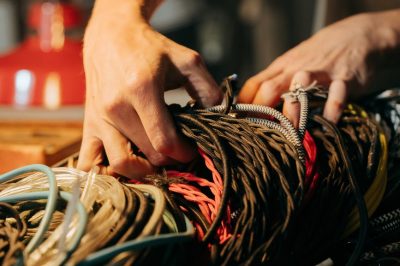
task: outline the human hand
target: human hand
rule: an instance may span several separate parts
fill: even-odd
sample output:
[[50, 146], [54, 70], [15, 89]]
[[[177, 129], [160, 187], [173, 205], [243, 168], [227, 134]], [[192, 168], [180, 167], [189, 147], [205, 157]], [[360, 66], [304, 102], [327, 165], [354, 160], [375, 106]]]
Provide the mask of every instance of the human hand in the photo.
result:
[[[200, 57], [197, 53], [170, 40], [152, 29], [146, 21], [130, 14], [121, 8], [112, 15], [113, 10], [109, 10], [101, 15], [94, 13], [85, 33], [84, 48], [84, 63], [87, 86], [87, 92], [83, 139], [78, 165], [80, 169], [89, 170], [92, 166], [103, 162], [105, 153], [109, 163], [107, 174], [118, 174], [133, 178], [139, 178], [153, 171], [153, 167], [177, 161], [187, 162], [194, 158], [195, 150], [178, 133], [164, 101], [164, 90], [185, 86], [190, 95], [205, 106], [211, 106], [222, 100], [222, 93], [206, 69]], [[131, 142], [147, 156], [144, 158], [132, 153]], [[116, 14], [124, 14], [123, 19]]]
[[[276, 105], [280, 100], [281, 94], [299, 85], [308, 86], [314, 81], [326, 88], [330, 88], [324, 111], [324, 116], [333, 122], [337, 122], [348, 98], [355, 98], [367, 95], [373, 91], [367, 86], [379, 68], [381, 54], [397, 45], [396, 34], [385, 22], [386, 13], [377, 13], [375, 14], [362, 14], [350, 17], [329, 26], [323, 29], [309, 39], [303, 42], [276, 59], [273, 63], [264, 70], [247, 81], [238, 96], [238, 101], [271, 106]], [[285, 101], [283, 111], [297, 127], [298, 126], [299, 116], [299, 103]]]

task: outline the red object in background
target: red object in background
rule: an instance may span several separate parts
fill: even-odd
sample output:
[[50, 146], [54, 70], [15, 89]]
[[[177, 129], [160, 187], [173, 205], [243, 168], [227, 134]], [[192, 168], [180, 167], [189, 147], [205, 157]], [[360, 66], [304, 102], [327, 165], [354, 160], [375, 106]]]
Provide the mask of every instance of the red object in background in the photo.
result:
[[[82, 23], [82, 19], [81, 15], [75, 6], [70, 4], [64, 3], [62, 4], [61, 4], [64, 26], [66, 29], [79, 27]], [[40, 27], [42, 19], [42, 4], [35, 4], [31, 6], [29, 13], [28, 22], [28, 26], [33, 29], [37, 29]]]
[[37, 35], [30, 37], [19, 47], [12, 52], [0, 58], [0, 105], [7, 105], [23, 107], [36, 106], [43, 106], [51, 109], [67, 105], [82, 105], [84, 101], [85, 83], [82, 56], [82, 42], [65, 38], [64, 29], [78, 26], [81, 21], [80, 13], [73, 6], [66, 4], [57, 4], [49, 2], [35, 4], [30, 7], [29, 26], [36, 28]]

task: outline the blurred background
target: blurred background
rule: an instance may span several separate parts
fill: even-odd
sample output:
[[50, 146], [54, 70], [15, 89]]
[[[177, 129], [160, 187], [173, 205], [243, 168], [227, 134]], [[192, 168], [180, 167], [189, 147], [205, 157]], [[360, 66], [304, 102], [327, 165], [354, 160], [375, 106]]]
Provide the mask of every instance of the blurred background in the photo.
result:
[[[42, 0], [0, 0], [0, 159], [8, 157], [8, 168], [33, 161], [51, 164], [62, 158], [67, 154], [78, 150], [81, 136], [85, 83], [81, 54], [83, 33], [95, 0], [46, 1]], [[156, 29], [175, 41], [200, 52], [214, 78], [218, 81], [233, 73], [237, 73], [239, 77], [239, 85], [265, 67], [281, 54], [302, 41], [324, 26], [354, 13], [388, 9], [399, 6], [400, 0], [375, 1], [370, 0], [221, 0], [165, 0], [154, 16], [151, 22]], [[176, 94], [172, 97], [180, 97]]]

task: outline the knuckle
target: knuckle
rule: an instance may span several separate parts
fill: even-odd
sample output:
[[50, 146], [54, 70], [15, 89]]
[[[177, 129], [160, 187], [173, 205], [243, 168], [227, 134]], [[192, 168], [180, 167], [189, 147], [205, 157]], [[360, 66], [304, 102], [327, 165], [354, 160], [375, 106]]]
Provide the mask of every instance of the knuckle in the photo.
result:
[[126, 169], [128, 168], [129, 160], [128, 156], [124, 156], [120, 157], [114, 158], [109, 161], [111, 171], [116, 173], [123, 174], [125, 170]]
[[296, 79], [307, 79], [307, 80], [311, 78], [311, 74], [313, 74], [309, 71], [307, 71], [305, 70], [301, 69], [294, 72], [295, 73], [290, 73], [293, 78]]
[[125, 79], [125, 87], [129, 89], [130, 91], [135, 92], [138, 90], [140, 90], [144, 87], [148, 86], [150, 82], [150, 79], [146, 78], [149, 75], [145, 75], [144, 73], [139, 74], [135, 71], [133, 71], [128, 73]]
[[91, 167], [90, 163], [87, 162], [89, 161], [84, 160], [83, 157], [79, 156], [78, 162], [76, 168], [83, 171], [89, 171], [90, 169], [90, 165]]
[[151, 75], [144, 75], [144, 74], [139, 78], [135, 77], [131, 77], [126, 79], [125, 85], [127, 92], [128, 95], [132, 97], [132, 99], [140, 101], [144, 98], [146, 97], [148, 89], [152, 87], [153, 81], [151, 77], [148, 77]]
[[286, 57], [288, 56], [281, 55], [279, 56], [273, 61], [271, 65], [273, 64], [276, 65], [280, 66], [285, 64], [287, 61]]
[[152, 165], [159, 166], [166, 165], [168, 162], [168, 157], [160, 153], [156, 152], [155, 152], [148, 155], [147, 154], [147, 158]]
[[258, 86], [259, 84], [253, 76], [252, 78], [248, 79], [245, 83], [243, 87], [246, 88], [254, 88]]
[[120, 108], [122, 104], [121, 101], [114, 97], [105, 97], [103, 104], [105, 113], [108, 114], [116, 114]]
[[203, 61], [201, 56], [198, 52], [192, 51], [193, 52], [189, 55], [188, 60], [189, 64], [193, 66], [199, 66], [203, 65]]
[[273, 101], [274, 102], [278, 100], [280, 96], [284, 91], [284, 87], [281, 86], [277, 81], [271, 80], [270, 81], [264, 82], [260, 87], [260, 91], [259, 91], [264, 98], [267, 99], [272, 99]]
[[268, 80], [270, 81], [266, 81], [261, 84], [260, 89], [264, 91], [268, 91], [272, 90], [273, 91], [277, 86], [278, 85], [276, 81], [272, 80]]
[[210, 89], [204, 92], [200, 99], [202, 104], [204, 107], [208, 107], [221, 103], [223, 99], [223, 95], [222, 91], [217, 88], [218, 89]]
[[161, 154], [166, 154], [166, 155], [170, 154], [173, 150], [174, 147], [172, 139], [171, 139], [166, 136], [161, 134], [153, 138], [152, 142], [153, 148], [154, 146], [155, 151]]

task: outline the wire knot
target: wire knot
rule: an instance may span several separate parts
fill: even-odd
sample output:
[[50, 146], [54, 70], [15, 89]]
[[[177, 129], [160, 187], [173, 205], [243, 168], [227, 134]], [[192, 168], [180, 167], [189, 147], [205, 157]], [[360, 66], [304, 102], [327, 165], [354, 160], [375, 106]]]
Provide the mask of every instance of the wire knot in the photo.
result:
[[285, 100], [289, 100], [291, 102], [298, 102], [300, 97], [304, 95], [308, 96], [309, 95], [325, 98], [327, 97], [327, 91], [321, 86], [317, 85], [317, 81], [315, 81], [306, 87], [302, 86], [300, 83], [296, 83], [294, 89], [290, 91], [286, 92], [281, 95], [281, 98]]

